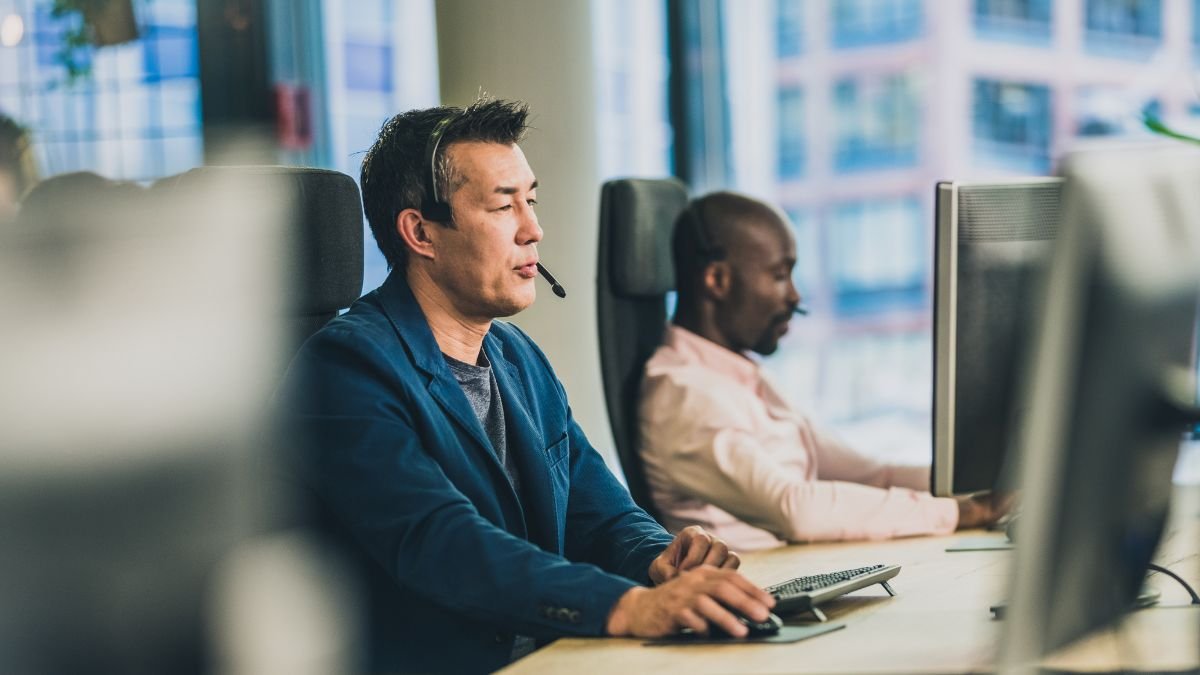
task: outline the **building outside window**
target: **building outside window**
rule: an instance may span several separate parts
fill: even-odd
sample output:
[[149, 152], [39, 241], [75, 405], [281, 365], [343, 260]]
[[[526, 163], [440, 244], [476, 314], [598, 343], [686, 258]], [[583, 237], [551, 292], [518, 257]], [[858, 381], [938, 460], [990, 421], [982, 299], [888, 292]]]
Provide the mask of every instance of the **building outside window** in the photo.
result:
[[973, 153], [978, 164], [1037, 174], [1048, 173], [1051, 165], [1050, 153], [1051, 129], [1050, 89], [1047, 85], [979, 79], [973, 83]]
[[65, 33], [81, 22], [80, 16], [52, 17], [50, 0], [0, 0], [0, 12], [9, 27], [18, 25], [24, 30], [10, 28], [0, 52], [0, 110], [31, 129], [35, 153], [44, 175], [83, 170], [93, 171], [110, 178], [147, 181], [186, 170], [202, 163], [203, 154], [199, 91], [195, 4], [186, 0], [147, 0], [134, 4], [141, 36], [131, 43], [80, 50], [76, 63], [90, 67], [89, 73], [71, 80], [59, 56]]
[[927, 274], [929, 267], [929, 258], [923, 213], [919, 199], [913, 196], [895, 199], [880, 199], [837, 204], [830, 211], [827, 228], [830, 275], [836, 312], [845, 315], [853, 315], [905, 308], [920, 308], [928, 304]]
[[837, 47], [854, 47], [902, 42], [915, 39], [923, 33], [923, 13], [921, 0], [832, 0], [831, 14], [832, 22], [832, 43]]
[[1103, 55], [1135, 59], [1148, 59], [1162, 43], [1162, 11], [1161, 0], [1085, 0], [1085, 40], [1088, 50]]
[[803, 15], [805, 4], [804, 0], [776, 0], [776, 9], [777, 55], [782, 58], [798, 56], [803, 53], [804, 43], [804, 26]]
[[980, 38], [1032, 44], [1049, 44], [1052, 36], [1052, 0], [974, 0], [974, 24], [976, 33]]
[[840, 80], [834, 86], [834, 118], [836, 126], [836, 137], [833, 161], [834, 167], [840, 172], [911, 166], [917, 163], [919, 129], [920, 125], [919, 98], [913, 78], [903, 74], [890, 74], [880, 77], [866, 75]]
[[1193, 0], [1192, 5], [1192, 32], [1193, 58], [1200, 61], [1200, 0]]
[[664, 176], [670, 174], [673, 136], [668, 111], [668, 64], [665, 3], [634, 0], [608, 0], [592, 4], [597, 91], [597, 120], [600, 173], [605, 178], [624, 176]]
[[777, 99], [778, 109], [778, 175], [780, 180], [789, 180], [801, 177], [805, 173], [806, 154], [804, 100], [803, 90], [796, 85], [779, 88]]

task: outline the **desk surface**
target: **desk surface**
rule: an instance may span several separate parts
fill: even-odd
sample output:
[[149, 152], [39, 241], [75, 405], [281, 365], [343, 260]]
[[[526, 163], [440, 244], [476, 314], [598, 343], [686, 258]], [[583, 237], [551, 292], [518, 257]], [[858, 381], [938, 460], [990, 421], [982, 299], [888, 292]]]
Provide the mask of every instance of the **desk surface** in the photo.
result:
[[[847, 624], [845, 629], [793, 644], [747, 644], [646, 647], [637, 639], [563, 639], [511, 665], [504, 673], [668, 672], [707, 673], [961, 672], [994, 670], [1003, 624], [992, 619], [988, 608], [1004, 598], [1011, 551], [946, 552], [946, 548], [962, 538], [1004, 535], [977, 531], [948, 536], [873, 542], [792, 546], [744, 555], [743, 572], [762, 587], [796, 576], [881, 563], [897, 563], [904, 569], [891, 583], [899, 595], [891, 599], [880, 586], [865, 589], [822, 606], [831, 621]], [[1153, 574], [1148, 581], [1163, 593], [1160, 606], [1131, 614], [1121, 629], [1087, 638], [1056, 655], [1048, 666], [1081, 671], [1111, 669], [1115, 666], [1159, 670], [1176, 670], [1200, 665], [1200, 608], [1188, 606], [1188, 596], [1172, 579]], [[1155, 559], [1198, 586], [1200, 578], [1200, 490], [1190, 488], [1181, 492], [1175, 511], [1176, 518]], [[812, 623], [807, 617], [784, 617], [787, 624]]]

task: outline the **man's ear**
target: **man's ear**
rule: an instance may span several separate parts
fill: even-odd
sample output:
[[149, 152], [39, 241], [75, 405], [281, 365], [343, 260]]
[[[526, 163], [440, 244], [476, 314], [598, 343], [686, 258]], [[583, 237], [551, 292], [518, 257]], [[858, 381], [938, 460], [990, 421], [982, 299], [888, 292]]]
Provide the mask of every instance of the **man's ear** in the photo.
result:
[[724, 300], [729, 296], [732, 278], [732, 270], [727, 261], [716, 261], [708, 264], [704, 270], [703, 279], [704, 293], [715, 300]]
[[406, 246], [412, 254], [432, 260], [436, 257], [436, 249], [435, 242], [432, 236], [432, 224], [424, 219], [418, 210], [410, 208], [403, 210], [397, 215], [395, 225], [397, 231]]

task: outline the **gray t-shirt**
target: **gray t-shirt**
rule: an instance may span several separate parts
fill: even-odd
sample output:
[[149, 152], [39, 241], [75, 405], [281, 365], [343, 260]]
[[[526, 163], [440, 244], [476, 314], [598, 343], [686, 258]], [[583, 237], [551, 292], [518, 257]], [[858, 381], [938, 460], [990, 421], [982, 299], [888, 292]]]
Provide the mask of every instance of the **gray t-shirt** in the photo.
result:
[[[468, 364], [442, 354], [471, 405], [473, 410], [516, 492], [520, 495], [521, 486], [516, 464], [511, 454], [507, 452], [507, 434], [503, 407], [495, 375], [485, 355], [481, 351], [478, 365]], [[534, 640], [528, 636], [516, 635], [510, 658], [514, 661], [532, 652], [536, 647]]]
[[443, 354], [447, 363], [471, 405], [473, 410], [517, 494], [521, 495], [521, 485], [516, 464], [513, 457], [507, 451], [507, 437], [504, 411], [496, 379], [490, 363], [481, 350], [478, 365], [468, 364]]

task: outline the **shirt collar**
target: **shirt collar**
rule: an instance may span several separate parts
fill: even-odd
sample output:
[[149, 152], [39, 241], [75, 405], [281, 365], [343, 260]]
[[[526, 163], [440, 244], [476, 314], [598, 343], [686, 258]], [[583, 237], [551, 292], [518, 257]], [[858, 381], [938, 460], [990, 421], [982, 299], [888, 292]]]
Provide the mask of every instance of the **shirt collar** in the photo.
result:
[[748, 387], [756, 387], [761, 380], [760, 365], [747, 356], [729, 349], [686, 329], [674, 324], [669, 324], [666, 331], [665, 343], [674, 349], [685, 359], [695, 361], [714, 371], [727, 376]]

